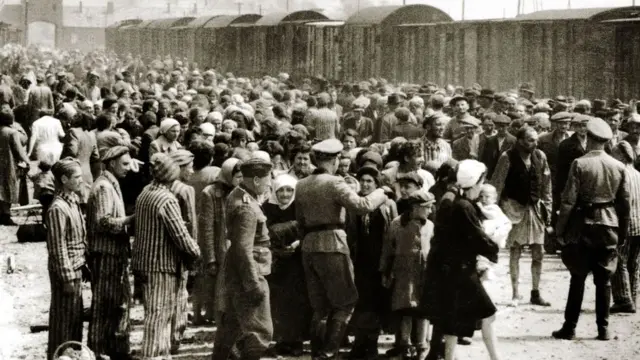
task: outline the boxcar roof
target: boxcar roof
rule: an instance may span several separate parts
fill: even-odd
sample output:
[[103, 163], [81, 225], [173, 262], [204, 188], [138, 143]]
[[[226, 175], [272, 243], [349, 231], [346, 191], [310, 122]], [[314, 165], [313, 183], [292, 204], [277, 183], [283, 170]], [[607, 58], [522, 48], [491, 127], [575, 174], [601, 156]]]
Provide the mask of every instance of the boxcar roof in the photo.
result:
[[192, 17], [181, 17], [179, 18], [175, 18], [159, 19], [154, 21], [146, 27], [148, 28], [161, 29], [167, 29], [176, 26], [180, 26], [196, 18]]
[[326, 21], [310, 22], [305, 24], [305, 25], [310, 26], [322, 27], [323, 26], [341, 26], [345, 24], [345, 21], [335, 20], [329, 20], [331, 21]]
[[420, 4], [403, 6], [387, 6], [371, 7], [362, 9], [351, 16], [346, 20], [345, 25], [353, 25], [357, 26], [370, 25], [380, 25], [386, 23], [385, 25], [394, 25], [412, 23], [422, 23], [439, 22], [454, 21], [449, 15], [436, 7]]
[[328, 17], [317, 11], [311, 10], [306, 10], [304, 11], [298, 11], [290, 13], [274, 13], [266, 15], [259, 19], [255, 24], [255, 26], [274, 26], [278, 25], [282, 23], [290, 22], [313, 21], [328, 20]]
[[206, 28], [220, 28], [227, 27], [234, 24], [253, 24], [261, 18], [261, 15], [253, 14], [244, 14], [242, 15], [225, 15], [217, 17], [206, 23], [203, 27]]
[[122, 27], [136, 25], [142, 22], [142, 20], [140, 19], [125, 19], [127, 20], [122, 20], [114, 23], [108, 26], [107, 28], [120, 28]]
[[548, 10], [544, 10], [527, 14], [524, 14], [516, 17], [515, 20], [558, 20], [581, 19], [588, 19], [600, 13], [601, 13], [615, 8], [586, 8], [582, 9], [568, 9]]
[[217, 15], [213, 16], [210, 15], [206, 16], [198, 17], [189, 22], [188, 23], [181, 26], [175, 28], [185, 29], [183, 28], [199, 28], [201, 27], [211, 20], [218, 17], [223, 16], [227, 16], [225, 15]]
[[135, 27], [140, 28], [146, 28], [156, 20], [145, 20], [135, 25]]

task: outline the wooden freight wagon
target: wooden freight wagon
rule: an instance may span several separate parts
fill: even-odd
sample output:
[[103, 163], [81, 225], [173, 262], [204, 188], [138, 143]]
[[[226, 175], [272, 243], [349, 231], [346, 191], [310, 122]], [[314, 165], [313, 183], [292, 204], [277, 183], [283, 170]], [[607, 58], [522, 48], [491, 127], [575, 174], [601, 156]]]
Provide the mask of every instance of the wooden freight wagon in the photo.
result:
[[[145, 20], [136, 25], [127, 26], [120, 29], [123, 33], [122, 36], [128, 38], [130, 46], [137, 46], [136, 51], [131, 53], [139, 54], [144, 61], [149, 61], [155, 59], [153, 52], [153, 48], [155, 45], [151, 39], [152, 29], [147, 29], [148, 26], [157, 20]], [[133, 49], [127, 49], [127, 52], [131, 52]]]
[[137, 43], [133, 43], [133, 39], [125, 29], [136, 26], [143, 21], [139, 19], [127, 19], [113, 24], [106, 28], [105, 33], [106, 38], [105, 40], [106, 48], [120, 55], [124, 55], [126, 53], [131, 53], [135, 54], [136, 53], [131, 51], [139, 48]]
[[[153, 45], [151, 49], [151, 55], [155, 57], [159, 56], [164, 57], [168, 55], [177, 56], [174, 51], [175, 39], [173, 28], [184, 25], [196, 18], [193, 17], [183, 17], [179, 18], [173, 18], [154, 20], [146, 29], [149, 34], [150, 32], [150, 37], [146, 38], [146, 41], [151, 41]], [[180, 54], [180, 58], [184, 57]]]
[[306, 74], [306, 53], [309, 28], [304, 24], [315, 21], [329, 20], [326, 16], [319, 12], [310, 10], [288, 13], [278, 13], [266, 15], [256, 22], [252, 28], [246, 42], [252, 46], [243, 46], [240, 50], [246, 54], [245, 59], [252, 64], [252, 75], [276, 74], [280, 72], [286, 72], [294, 76], [301, 76]]
[[306, 75], [311, 76], [318, 76], [320, 75], [329, 80], [341, 80], [343, 77], [342, 73], [343, 51], [343, 35], [344, 21], [322, 21], [305, 24], [308, 28], [307, 33], [308, 36], [306, 53], [305, 70]]
[[203, 39], [200, 33], [201, 28], [209, 21], [221, 15], [212, 16], [208, 16], [198, 17], [187, 24], [173, 28], [171, 31], [175, 33], [174, 38], [176, 40], [175, 49], [181, 54], [181, 57], [185, 57], [200, 64], [200, 61], [196, 59], [197, 48], [202, 45], [202, 41]]
[[416, 24], [449, 22], [453, 19], [440, 9], [425, 5], [409, 5], [405, 6], [387, 6], [364, 8], [347, 19], [344, 26], [343, 53], [343, 73], [345, 81], [357, 81], [373, 77], [381, 76], [387, 78], [392, 78], [393, 74], [396, 44], [403, 39], [395, 38], [394, 27], [403, 24]]
[[[242, 54], [241, 48], [249, 46], [249, 39], [245, 39], [241, 38], [238, 44], [231, 28], [233, 26], [253, 26], [261, 17], [261, 15], [253, 14], [243, 14], [241, 15], [223, 15], [210, 20], [201, 28], [199, 37], [203, 38], [202, 47], [195, 52], [201, 51], [202, 55], [202, 60], [199, 64], [214, 68], [219, 71], [227, 71], [235, 69], [236, 62], [244, 62], [248, 60], [244, 57], [237, 54]], [[239, 67], [243, 64], [237, 64]]]
[[398, 26], [394, 30], [394, 36], [399, 40], [395, 45], [394, 74], [393, 79], [397, 81], [422, 83], [433, 81], [441, 85], [452, 84], [467, 86], [476, 83], [499, 90], [515, 89], [522, 81], [535, 85], [538, 98], [560, 95], [571, 95], [581, 98], [618, 97], [627, 99], [639, 93], [640, 62], [636, 60], [640, 55], [640, 29], [636, 20], [640, 11], [638, 7], [613, 9], [584, 9], [543, 11], [525, 15], [512, 19]]

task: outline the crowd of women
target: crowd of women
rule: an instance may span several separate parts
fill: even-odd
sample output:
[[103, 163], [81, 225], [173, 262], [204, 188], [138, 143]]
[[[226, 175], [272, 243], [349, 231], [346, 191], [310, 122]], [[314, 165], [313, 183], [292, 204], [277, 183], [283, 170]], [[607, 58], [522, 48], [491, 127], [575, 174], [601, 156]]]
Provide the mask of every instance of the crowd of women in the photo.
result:
[[[328, 358], [338, 353], [313, 350], [318, 320], [304, 255], [299, 219], [298, 181], [325, 172], [336, 173], [349, 187], [340, 191], [368, 198], [385, 195], [373, 209], [341, 209], [336, 230], [347, 246], [334, 251], [347, 255], [351, 269], [344, 279], [334, 278], [336, 286], [322, 289], [337, 302], [354, 303], [341, 319], [349, 326], [338, 330], [326, 323], [322, 344], [355, 335], [348, 357], [355, 359], [377, 358], [380, 332], [395, 333], [395, 345], [386, 355], [422, 359], [453, 358], [456, 343], [465, 343], [480, 328], [491, 359], [499, 359], [492, 324], [496, 308], [481, 283], [491, 279], [491, 263], [497, 262], [500, 247], [509, 247], [514, 307], [522, 298], [519, 293], [519, 261], [523, 247], [530, 246], [533, 258], [531, 304], [549, 307], [539, 291], [543, 252], [556, 252], [552, 231], [563, 188], [571, 179], [571, 162], [588, 151], [589, 122], [602, 117], [612, 129], [605, 148], [633, 170], [639, 151], [640, 120], [634, 103], [576, 100], [570, 97], [538, 100], [530, 83], [502, 93], [475, 85], [467, 89], [433, 84], [397, 86], [379, 78], [352, 84], [333, 83], [323, 78], [292, 79], [286, 74], [247, 79], [168, 57], [147, 63], [131, 57], [121, 61], [102, 53], [53, 53], [13, 47], [5, 51], [0, 98], [0, 152], [4, 170], [0, 176], [0, 224], [12, 226], [11, 204], [31, 202], [31, 195], [42, 204], [47, 231], [52, 292], [49, 355], [65, 340], [82, 340], [81, 281], [91, 281], [93, 297], [88, 345], [98, 354], [117, 359], [129, 357], [129, 309], [135, 297], [146, 307], [142, 359], [168, 357], [179, 350], [187, 324], [230, 326], [224, 315], [230, 306], [224, 293], [236, 288], [221, 275], [229, 248], [228, 233], [238, 231], [228, 219], [232, 192], [259, 177], [250, 164], [269, 162], [267, 187], [249, 185], [263, 215], [273, 263], [267, 274], [270, 321], [275, 345], [268, 350], [273, 355], [303, 355], [303, 342], [311, 339], [314, 358]], [[618, 313], [635, 311], [638, 249], [625, 252], [621, 297], [615, 298]], [[251, 358], [236, 344], [217, 358]], [[350, 284], [357, 290], [353, 299], [339, 289]], [[334, 153], [336, 169], [320, 160]], [[327, 216], [322, 199], [318, 199], [317, 216]], [[129, 295], [129, 275], [135, 279], [134, 293]], [[251, 332], [251, 325], [241, 324], [239, 332]], [[33, 181], [35, 194], [29, 194], [27, 182]], [[187, 317], [189, 298], [193, 308]]]

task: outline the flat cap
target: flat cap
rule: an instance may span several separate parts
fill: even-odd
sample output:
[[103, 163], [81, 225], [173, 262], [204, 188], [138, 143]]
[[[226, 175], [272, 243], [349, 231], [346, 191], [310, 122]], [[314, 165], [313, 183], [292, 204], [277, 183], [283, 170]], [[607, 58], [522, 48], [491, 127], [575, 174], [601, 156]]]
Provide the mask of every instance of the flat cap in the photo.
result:
[[464, 93], [465, 97], [476, 97], [480, 95], [481, 93], [481, 92], [473, 88], [468, 88], [464, 90]]
[[582, 124], [588, 123], [592, 118], [591, 116], [582, 114], [577, 114], [571, 119], [571, 123]]
[[362, 166], [365, 162], [371, 162], [375, 164], [379, 168], [381, 168], [383, 164], [383, 160], [381, 155], [378, 152], [374, 151], [368, 151], [363, 154], [362, 155], [359, 160], [358, 166]]
[[432, 193], [422, 190], [417, 190], [410, 195], [407, 199], [407, 203], [412, 206], [426, 206], [435, 203], [435, 197]]
[[587, 124], [587, 130], [589, 135], [604, 142], [612, 139], [613, 135], [612, 131], [609, 125], [603, 120], [599, 118], [590, 118]]
[[374, 178], [378, 183], [379, 181], [380, 172], [377, 167], [370, 165], [365, 165], [360, 168], [357, 173], [356, 178], [359, 179], [363, 176], [365, 175], [369, 175]]
[[412, 182], [418, 186], [418, 188], [422, 188], [424, 185], [424, 179], [415, 171], [410, 171], [412, 172], [400, 173], [398, 174], [397, 179], [398, 182]]
[[337, 156], [343, 149], [343, 144], [339, 140], [335, 139], [328, 139], [320, 142], [312, 146], [312, 150], [318, 155], [331, 156]]
[[491, 99], [493, 100], [495, 97], [495, 91], [491, 89], [482, 89], [479, 94], [478, 97], [486, 98]]
[[240, 169], [244, 177], [258, 177], [262, 178], [270, 175], [273, 166], [271, 162], [261, 157], [252, 157], [252, 158], [244, 162], [240, 165]]
[[352, 105], [353, 107], [353, 111], [364, 112], [365, 110], [365, 106], [363, 103], [356, 100], [357, 101], [353, 101]]
[[551, 117], [551, 121], [554, 122], [569, 122], [571, 121], [573, 117], [571, 113], [563, 111], [555, 114]]
[[627, 119], [627, 123], [633, 123], [640, 124], [640, 115], [638, 114], [631, 114]]
[[520, 91], [529, 92], [527, 93], [535, 94], [535, 89], [533, 85], [529, 83], [524, 83], [520, 85]]
[[192, 162], [194, 158], [194, 154], [187, 150], [183, 149], [178, 149], [169, 155], [174, 162], [179, 166], [183, 166], [188, 164]]
[[461, 120], [460, 121], [463, 126], [468, 127], [476, 127], [480, 126], [480, 122], [477, 118], [470, 116], [468, 117], [466, 117]]
[[457, 95], [450, 99], [449, 104], [451, 106], [455, 106], [456, 103], [460, 101], [464, 101], [469, 102], [467, 98], [467, 97], [461, 95]]

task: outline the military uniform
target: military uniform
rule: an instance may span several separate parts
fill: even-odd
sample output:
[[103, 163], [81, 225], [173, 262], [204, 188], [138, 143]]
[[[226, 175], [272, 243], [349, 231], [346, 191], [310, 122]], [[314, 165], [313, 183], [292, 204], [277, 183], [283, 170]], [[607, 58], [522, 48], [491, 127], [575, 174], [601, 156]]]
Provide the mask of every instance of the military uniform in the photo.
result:
[[[356, 213], [367, 213], [376, 209], [388, 199], [381, 188], [362, 198], [347, 184], [343, 178], [329, 173], [320, 167], [313, 174], [297, 182], [295, 203], [296, 209], [296, 219], [303, 233], [302, 244], [303, 263], [310, 302], [313, 310], [312, 327], [312, 352], [313, 357], [330, 358], [336, 355], [358, 298], [356, 287], [354, 281], [354, 271], [345, 232], [345, 208]], [[342, 149], [342, 145], [338, 140], [330, 139], [314, 145], [313, 149], [318, 157], [335, 157]]]
[[[214, 352], [212, 358], [222, 360], [228, 358], [235, 344], [238, 348], [241, 359], [259, 359], [267, 349], [273, 337], [273, 327], [270, 309], [269, 287], [265, 276], [270, 274], [272, 258], [266, 219], [257, 195], [242, 184], [229, 193], [226, 204], [226, 221], [227, 235], [230, 245], [221, 270], [224, 284], [223, 300], [225, 309], [216, 335]], [[251, 159], [240, 166], [244, 176], [255, 167], [260, 167], [265, 170], [264, 175], [270, 177], [271, 163], [258, 159]]]
[[[616, 268], [618, 242], [623, 243], [628, 227], [630, 202], [624, 165], [610, 156], [603, 150], [593, 150], [574, 161], [569, 172], [569, 178], [562, 194], [560, 209], [555, 231], [562, 241], [562, 260], [571, 273], [571, 280], [565, 313], [565, 322], [562, 329], [553, 333], [554, 338], [571, 339], [575, 336], [575, 330], [581, 310], [586, 277], [592, 271], [596, 288], [596, 319], [599, 340], [608, 340], [609, 336], [607, 331], [611, 293], [610, 276]], [[589, 141], [604, 143], [612, 137], [611, 128], [602, 120], [595, 117], [588, 121]]]

